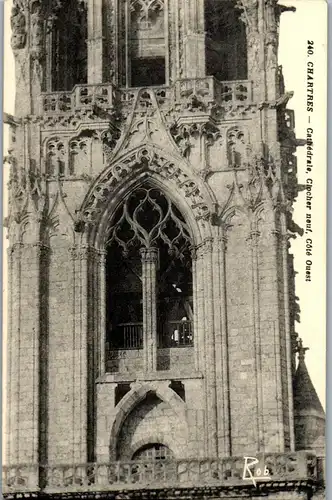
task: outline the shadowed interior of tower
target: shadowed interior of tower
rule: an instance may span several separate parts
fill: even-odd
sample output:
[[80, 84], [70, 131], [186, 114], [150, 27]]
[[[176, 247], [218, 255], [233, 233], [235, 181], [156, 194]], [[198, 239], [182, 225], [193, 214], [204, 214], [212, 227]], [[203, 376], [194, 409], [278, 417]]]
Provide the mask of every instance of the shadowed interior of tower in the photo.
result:
[[[190, 346], [193, 342], [193, 334], [192, 275], [190, 249], [191, 241], [187, 226], [181, 214], [172, 202], [159, 190], [146, 186], [135, 191], [127, 197], [114, 216], [109, 234], [107, 260], [107, 340], [111, 349], [139, 349], [143, 347], [145, 315], [148, 315], [146, 300], [154, 302], [157, 315], [158, 347], [167, 347]], [[151, 258], [149, 265], [154, 267], [154, 276], [147, 276], [149, 271], [145, 269], [145, 258]], [[145, 254], [149, 249], [153, 250], [153, 255]]]
[[246, 32], [244, 23], [240, 21], [241, 10], [236, 8], [232, 0], [226, 0], [218, 2], [214, 0], [205, 0], [205, 19], [206, 41], [206, 73], [215, 77], [221, 81], [239, 80], [247, 78], [247, 51]]

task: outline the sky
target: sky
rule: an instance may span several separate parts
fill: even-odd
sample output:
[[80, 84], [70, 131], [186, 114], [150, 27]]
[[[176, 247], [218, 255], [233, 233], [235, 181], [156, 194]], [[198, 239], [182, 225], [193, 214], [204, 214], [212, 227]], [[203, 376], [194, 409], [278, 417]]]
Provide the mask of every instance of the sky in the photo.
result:
[[[314, 129], [314, 168], [311, 175], [313, 182], [312, 234], [292, 240], [291, 250], [295, 257], [296, 283], [296, 293], [300, 300], [301, 314], [301, 321], [296, 330], [309, 350], [306, 354], [306, 363], [313, 382], [323, 406], [325, 406], [326, 316], [325, 293], [326, 266], [325, 261], [325, 241], [326, 213], [325, 208], [326, 170], [326, 120], [325, 116], [326, 102], [326, 46], [324, 45], [326, 37], [324, 0], [282, 0], [283, 5], [296, 7], [296, 13], [287, 12], [281, 15], [279, 62], [282, 66], [287, 91], [294, 91], [294, 96], [287, 106], [295, 111], [296, 134], [297, 138], [306, 139], [308, 124], [308, 114], [306, 110], [306, 75], [308, 61], [307, 46], [308, 38], [314, 42], [314, 54], [312, 58], [315, 65], [315, 106], [310, 126]], [[10, 46], [10, 31], [9, 22], [12, 0], [5, 0], [5, 16], [4, 93], [4, 111], [14, 115], [14, 98], [15, 74], [13, 57]], [[305, 192], [301, 192], [294, 207], [294, 221], [305, 229]], [[313, 240], [312, 271], [312, 282], [305, 282], [306, 252], [306, 241], [309, 236]], [[308, 177], [306, 173], [305, 146], [297, 150], [299, 184], [305, 184]], [[8, 127], [4, 125], [4, 153], [6, 156], [8, 145]], [[8, 176], [8, 165], [4, 165], [4, 187]], [[6, 262], [4, 258], [4, 279], [3, 288], [6, 289]], [[6, 297], [4, 292], [4, 319], [6, 314]], [[6, 214], [6, 191], [4, 197], [4, 214]], [[4, 245], [6, 248], [7, 242], [4, 236]]]

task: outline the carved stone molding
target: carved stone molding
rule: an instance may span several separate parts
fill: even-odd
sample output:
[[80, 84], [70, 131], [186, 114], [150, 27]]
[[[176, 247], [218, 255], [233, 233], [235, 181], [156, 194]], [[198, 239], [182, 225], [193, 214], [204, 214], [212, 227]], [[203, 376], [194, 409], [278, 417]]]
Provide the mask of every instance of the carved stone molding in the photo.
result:
[[227, 151], [228, 163], [231, 168], [235, 168], [244, 167], [247, 161], [247, 153], [246, 146], [247, 148], [245, 133], [240, 127], [236, 126], [231, 128], [227, 132]]
[[173, 122], [169, 127], [170, 132], [182, 155], [187, 158], [190, 154], [191, 144], [191, 139], [198, 140], [203, 137], [206, 139], [208, 146], [214, 144], [217, 140], [221, 138], [221, 133], [218, 127], [209, 121], [202, 120], [202, 122], [188, 123]]
[[11, 44], [14, 54], [18, 50], [23, 49], [26, 45], [27, 33], [26, 18], [26, 14], [22, 6], [18, 0], [14, 0], [12, 9], [11, 18], [11, 27], [12, 31]]
[[13, 220], [19, 223], [30, 212], [37, 220], [41, 219], [45, 204], [45, 190], [44, 181], [40, 172], [32, 161], [27, 169], [22, 166], [15, 156], [11, 154], [8, 161], [11, 168], [8, 186], [9, 194], [9, 211], [7, 219], [8, 227]]
[[149, 172], [174, 185], [183, 193], [183, 197], [188, 200], [195, 216], [196, 220], [206, 220], [210, 218], [211, 214], [211, 209], [198, 184], [195, 180], [183, 171], [181, 167], [172, 162], [150, 148], [141, 148], [141, 149], [127, 156], [120, 161], [112, 165], [107, 170], [98, 180], [84, 202], [80, 210], [81, 214], [81, 220], [88, 222], [95, 222], [105, 209], [110, 195], [116, 191], [124, 183], [125, 179], [129, 178], [133, 175], [137, 176], [145, 172]]

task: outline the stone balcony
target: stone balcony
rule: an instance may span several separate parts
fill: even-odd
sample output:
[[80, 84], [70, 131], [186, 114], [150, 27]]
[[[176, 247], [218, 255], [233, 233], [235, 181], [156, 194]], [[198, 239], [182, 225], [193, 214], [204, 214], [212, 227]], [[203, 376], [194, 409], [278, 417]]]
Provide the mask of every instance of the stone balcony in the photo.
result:
[[70, 494], [76, 492], [117, 492], [121, 491], [202, 488], [224, 488], [265, 486], [281, 488], [289, 485], [314, 484], [318, 485], [324, 483], [324, 459], [320, 458], [309, 452], [290, 452], [282, 454], [257, 454], [257, 464], [250, 458], [247, 462], [247, 468], [244, 457], [233, 457], [222, 459], [186, 459], [169, 462], [164, 460], [117, 462], [106, 464], [60, 465], [39, 466], [27, 465], [8, 466], [3, 467], [2, 492], [8, 498], [18, 495], [24, 497], [33, 493], [47, 494]]
[[[208, 107], [215, 104], [229, 107], [252, 104], [252, 83], [248, 81], [233, 81], [221, 82], [210, 76], [203, 78], [178, 80], [173, 86], [146, 87], [146, 91], [153, 90], [160, 109], [169, 109], [180, 104], [186, 107], [198, 105], [198, 107]], [[118, 88], [111, 84], [99, 84], [97, 85], [78, 85], [68, 92], [46, 92], [41, 95], [40, 110], [41, 114], [48, 116], [91, 110], [95, 107], [107, 112], [118, 106], [126, 113], [130, 112], [136, 102], [138, 94], [141, 88]]]

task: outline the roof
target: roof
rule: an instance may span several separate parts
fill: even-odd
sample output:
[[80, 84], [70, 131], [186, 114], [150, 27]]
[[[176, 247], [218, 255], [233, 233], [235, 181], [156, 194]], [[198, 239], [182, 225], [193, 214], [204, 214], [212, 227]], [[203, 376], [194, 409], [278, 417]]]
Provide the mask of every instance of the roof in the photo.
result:
[[295, 375], [293, 384], [294, 406], [295, 413], [304, 412], [308, 412], [313, 410], [318, 413], [325, 419], [325, 413], [312, 382], [305, 363], [305, 352], [306, 348], [303, 348], [301, 343], [298, 348], [299, 358], [299, 363]]

